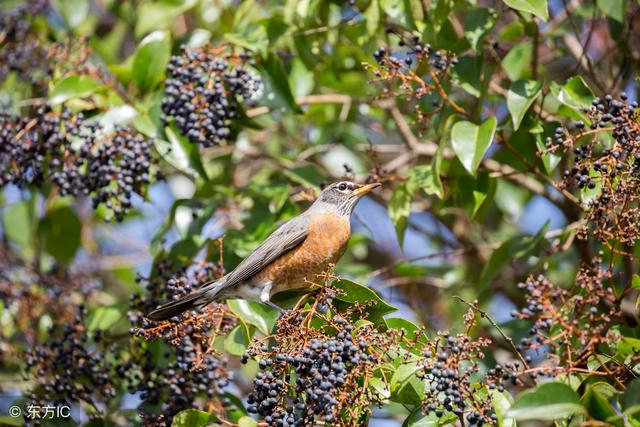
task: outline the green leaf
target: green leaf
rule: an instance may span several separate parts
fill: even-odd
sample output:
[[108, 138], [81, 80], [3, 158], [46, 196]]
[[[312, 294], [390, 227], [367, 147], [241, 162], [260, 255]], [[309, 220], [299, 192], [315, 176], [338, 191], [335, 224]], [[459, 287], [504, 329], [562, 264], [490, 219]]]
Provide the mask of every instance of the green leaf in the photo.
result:
[[238, 421], [238, 427], [258, 427], [258, 422], [249, 416], [242, 416]]
[[366, 23], [367, 32], [371, 37], [376, 33], [379, 27], [380, 21], [380, 7], [379, 0], [372, 0], [369, 6], [365, 12], [364, 16]]
[[400, 331], [405, 331], [405, 336], [410, 340], [415, 339], [416, 333], [420, 331], [420, 328], [416, 325], [408, 320], [401, 318], [393, 317], [395, 318], [386, 318], [385, 322], [388, 328], [393, 329]]
[[522, 43], [515, 45], [502, 60], [501, 65], [510, 80], [515, 81], [529, 75], [531, 71], [532, 45], [528, 42], [522, 42]]
[[618, 22], [623, 23], [625, 15], [625, 0], [597, 0], [596, 4], [599, 10], [606, 16]]
[[434, 413], [424, 414], [421, 407], [418, 407], [406, 418], [401, 427], [434, 427], [456, 425], [459, 418], [455, 414], [448, 412], [444, 413], [443, 416], [439, 417]]
[[467, 16], [464, 23], [464, 32], [465, 36], [475, 51], [482, 51], [482, 40], [485, 35], [492, 30], [496, 23], [497, 13], [494, 9], [486, 8], [475, 8], [470, 11]]
[[277, 311], [257, 302], [242, 300], [228, 300], [227, 304], [230, 310], [237, 315], [247, 323], [255, 326], [262, 334], [266, 335], [270, 334], [279, 316]]
[[569, 79], [561, 89], [558, 95], [558, 99], [564, 104], [576, 109], [587, 107], [590, 105], [594, 98], [593, 93], [580, 76], [574, 76]]
[[507, 107], [511, 115], [514, 127], [514, 131], [518, 129], [526, 113], [533, 103], [539, 96], [541, 92], [542, 84], [541, 82], [519, 80], [512, 84], [507, 94]]
[[199, 176], [207, 181], [208, 178], [201, 161], [198, 144], [191, 143], [187, 138], [182, 135], [173, 127], [165, 127], [165, 133], [169, 141], [168, 142], [161, 139], [155, 139], [154, 144], [160, 155], [170, 164], [178, 169], [194, 178]]
[[119, 320], [122, 316], [120, 312], [117, 308], [113, 307], [100, 307], [90, 312], [86, 322], [87, 327], [90, 331], [94, 331], [97, 329], [104, 330], [108, 329]]
[[165, 71], [169, 61], [171, 53], [171, 39], [168, 32], [160, 31], [155, 31], [144, 38], [134, 53], [132, 77], [134, 81], [142, 93], [148, 93], [158, 85], [164, 78]]
[[296, 58], [292, 63], [290, 76], [290, 80], [293, 93], [296, 98], [308, 95], [312, 92], [315, 84], [314, 75], [311, 71], [307, 69], [303, 62]]
[[491, 117], [479, 126], [467, 121], [461, 121], [454, 124], [451, 131], [451, 136], [452, 148], [464, 167], [471, 175], [475, 175], [477, 169], [493, 139], [497, 125], [497, 121], [495, 117]]
[[468, 93], [475, 97], [480, 97], [482, 92], [482, 85], [480, 79], [481, 75], [477, 71], [482, 67], [482, 63], [479, 57], [466, 55], [459, 58], [458, 64], [451, 68], [451, 71], [458, 84]]
[[371, 377], [367, 380], [372, 389], [376, 391], [379, 396], [383, 399], [388, 399], [391, 395], [390, 390], [386, 383], [379, 378], [375, 377]]
[[409, 178], [418, 188], [423, 190], [428, 195], [436, 195], [440, 198], [442, 198], [444, 194], [442, 183], [439, 176], [436, 174], [432, 165], [418, 165], [411, 169], [409, 173]]
[[23, 426], [24, 424], [22, 417], [18, 418], [0, 414], [0, 425], [7, 426]]
[[533, 14], [537, 16], [543, 20], [543, 21], [547, 21], [549, 16], [548, 11], [547, 0], [502, 0], [506, 5], [514, 9]]
[[524, 420], [554, 420], [561, 419], [584, 412], [584, 408], [580, 403], [579, 395], [571, 387], [559, 382], [547, 382], [531, 390], [524, 391], [518, 396], [506, 415], [519, 421]]
[[506, 417], [507, 412], [513, 403], [513, 398], [509, 392], [500, 392], [494, 389], [495, 390], [488, 390], [491, 401], [498, 420], [498, 427], [516, 427], [516, 421], [512, 418]]
[[300, 108], [296, 103], [290, 87], [288, 77], [280, 60], [275, 54], [269, 54], [262, 63], [263, 67], [262, 80], [264, 85], [263, 92], [263, 97], [260, 101], [260, 104], [276, 109], [285, 109], [291, 112], [297, 113], [301, 112]]
[[409, 0], [380, 0], [380, 4], [384, 12], [389, 18], [405, 28], [410, 29], [415, 29], [414, 16], [413, 18], [412, 2]]
[[91, 77], [85, 76], [80, 76], [72, 75], [56, 83], [51, 92], [50, 101], [53, 104], [59, 104], [73, 98], [79, 98], [87, 96], [95, 92], [98, 86], [96, 82]]
[[60, 206], [49, 210], [38, 226], [38, 233], [44, 245], [45, 250], [59, 262], [65, 265], [71, 261], [80, 245], [81, 241], [81, 237], [82, 223], [73, 210], [67, 206]]
[[640, 422], [640, 379], [635, 379], [628, 385], [623, 395], [619, 399], [621, 407], [624, 415], [634, 419], [635, 420]]
[[224, 33], [224, 38], [231, 43], [244, 48], [248, 50], [255, 51], [262, 53], [266, 52], [269, 46], [269, 39], [266, 26], [251, 22], [241, 27], [235, 32]]
[[31, 248], [33, 244], [34, 219], [34, 215], [30, 201], [25, 201], [10, 206], [4, 209], [3, 216], [3, 230], [8, 239], [18, 244], [25, 249]]
[[591, 416], [596, 420], [605, 421], [609, 418], [615, 416], [616, 412], [611, 405], [608, 399], [604, 396], [595, 388], [588, 383], [581, 399], [583, 405]]
[[236, 355], [241, 355], [245, 352], [251, 338], [247, 334], [246, 329], [243, 325], [239, 324], [233, 328], [225, 338], [224, 345], [226, 351], [231, 354]]
[[88, 0], [55, 0], [55, 6], [60, 12], [66, 24], [71, 28], [75, 28], [84, 23], [88, 15], [90, 7]]
[[333, 288], [342, 290], [343, 292], [336, 295], [336, 300], [353, 304], [354, 303], [358, 303], [362, 304], [367, 303], [374, 303], [374, 304], [366, 308], [366, 312], [370, 314], [369, 320], [379, 318], [389, 313], [397, 311], [397, 308], [390, 305], [380, 298], [376, 292], [367, 286], [357, 283], [347, 279], [341, 279], [333, 282]]
[[[556, 167], [561, 161], [562, 157], [550, 152], [543, 154], [540, 157], [543, 163], [546, 172], [550, 174]], [[540, 152], [544, 152], [547, 148], [545, 145], [544, 140], [545, 138], [543, 134], [535, 134], [536, 142], [536, 146]]]
[[395, 228], [397, 237], [400, 247], [403, 247], [404, 236], [408, 221], [411, 209], [411, 202], [412, 202], [416, 192], [416, 185], [410, 180], [408, 180], [395, 188], [389, 202], [388, 209], [390, 218]]
[[175, 21], [176, 17], [194, 7], [199, 2], [196, 0], [181, 0], [179, 1], [165, 0], [160, 1], [146, 2], [141, 3], [135, 15], [137, 19], [135, 30], [135, 35], [139, 37], [153, 30], [162, 30], [169, 29]]
[[188, 409], [180, 412], [174, 416], [171, 426], [174, 427], [203, 427], [213, 422], [219, 422], [219, 419], [214, 415], [208, 413], [204, 411], [192, 409]]
[[401, 364], [395, 371], [392, 376], [390, 381], [391, 395], [391, 400], [400, 403], [418, 405], [421, 403], [424, 393], [425, 383], [419, 380], [415, 375], [415, 373], [423, 368], [413, 362], [409, 363]]

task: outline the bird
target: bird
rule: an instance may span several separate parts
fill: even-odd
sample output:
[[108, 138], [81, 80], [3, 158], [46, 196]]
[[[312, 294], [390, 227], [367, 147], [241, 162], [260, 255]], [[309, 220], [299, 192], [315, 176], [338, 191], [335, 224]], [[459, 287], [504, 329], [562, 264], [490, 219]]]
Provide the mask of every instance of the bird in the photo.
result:
[[223, 301], [229, 299], [241, 299], [260, 302], [281, 312], [285, 311], [271, 301], [271, 296], [284, 291], [308, 288], [309, 282], [325, 272], [340, 259], [346, 248], [351, 234], [350, 217], [357, 203], [364, 195], [381, 186], [379, 182], [362, 185], [349, 181], [339, 181], [326, 186], [315, 201], [306, 211], [281, 225], [259, 245], [229, 273], [219, 279], [206, 283], [197, 290], [179, 299], [165, 304], [148, 313], [147, 318], [156, 321], [167, 320], [184, 312], [201, 308], [215, 301]]

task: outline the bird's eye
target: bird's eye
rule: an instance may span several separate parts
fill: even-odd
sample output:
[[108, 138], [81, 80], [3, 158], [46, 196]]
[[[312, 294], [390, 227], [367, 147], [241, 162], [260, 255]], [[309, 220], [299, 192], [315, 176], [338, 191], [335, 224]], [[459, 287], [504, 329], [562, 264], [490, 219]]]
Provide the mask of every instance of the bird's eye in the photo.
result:
[[345, 183], [341, 183], [340, 185], [339, 183], [338, 189], [341, 191], [345, 191], [347, 187]]

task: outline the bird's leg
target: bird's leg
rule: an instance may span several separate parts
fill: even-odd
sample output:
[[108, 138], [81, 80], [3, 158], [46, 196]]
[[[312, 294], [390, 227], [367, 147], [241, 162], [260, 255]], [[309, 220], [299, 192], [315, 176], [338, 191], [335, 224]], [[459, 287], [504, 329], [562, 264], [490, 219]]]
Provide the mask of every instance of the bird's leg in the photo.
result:
[[276, 304], [270, 301], [271, 300], [268, 300], [264, 301], [260, 301], [264, 304], [276, 310], [282, 314], [285, 314], [289, 312], [288, 310], [284, 309]]
[[270, 301], [270, 294], [272, 286], [271, 284], [264, 286], [259, 296], [260, 302], [276, 310], [282, 314], [285, 314], [287, 311], [274, 303]]

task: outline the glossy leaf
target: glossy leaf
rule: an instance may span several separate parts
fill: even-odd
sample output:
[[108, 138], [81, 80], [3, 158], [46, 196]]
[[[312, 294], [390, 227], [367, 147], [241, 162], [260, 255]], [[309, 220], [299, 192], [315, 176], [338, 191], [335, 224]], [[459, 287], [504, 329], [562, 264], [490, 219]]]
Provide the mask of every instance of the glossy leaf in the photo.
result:
[[634, 379], [627, 387], [624, 393], [620, 398], [620, 404], [623, 411], [623, 414], [634, 419], [636, 422], [640, 422], [640, 379]]
[[407, 418], [402, 425], [402, 427], [434, 427], [454, 425], [458, 419], [456, 415], [451, 413], [445, 413], [442, 417], [438, 417], [435, 413], [424, 414], [421, 408], [416, 408]]
[[464, 23], [464, 34], [475, 51], [481, 51], [483, 37], [492, 30], [496, 23], [497, 13], [495, 10], [488, 8], [473, 8], [468, 14]]
[[520, 80], [512, 84], [507, 94], [507, 107], [511, 115], [514, 127], [514, 131], [518, 129], [526, 113], [534, 102], [541, 94], [542, 83], [535, 81], [528, 81]]
[[368, 381], [371, 388], [376, 391], [380, 398], [387, 399], [392, 395], [388, 386], [384, 381], [379, 378], [375, 377], [371, 377]]
[[242, 416], [238, 421], [238, 427], [257, 427], [259, 426], [258, 422], [249, 416]]
[[399, 403], [419, 405], [422, 399], [424, 391], [425, 383], [419, 380], [415, 375], [416, 372], [422, 368], [415, 363], [411, 362], [411, 363], [402, 364], [396, 369], [391, 378], [390, 384], [392, 400]]
[[76, 28], [85, 22], [90, 8], [89, 0], [55, 0], [56, 8], [59, 10], [67, 25], [72, 28]]
[[91, 77], [85, 76], [80, 76], [72, 75], [58, 82], [51, 91], [50, 98], [51, 104], [59, 104], [73, 98], [79, 98], [87, 96], [93, 93], [97, 89], [98, 85]]
[[3, 210], [3, 231], [10, 240], [18, 244], [24, 248], [28, 248], [32, 246], [34, 234], [35, 216], [31, 204], [26, 201], [9, 206]]
[[556, 382], [548, 382], [541, 385], [532, 390], [525, 391], [518, 395], [506, 415], [519, 421], [526, 420], [556, 420], [583, 413], [585, 409], [581, 404], [578, 394], [568, 386], [562, 383]]
[[264, 96], [259, 102], [272, 108], [283, 109], [293, 112], [300, 112], [300, 108], [296, 103], [289, 85], [288, 77], [279, 58], [276, 55], [270, 54], [263, 60], [263, 83], [265, 87], [263, 90]]
[[82, 223], [73, 209], [67, 206], [62, 206], [49, 210], [39, 225], [38, 232], [47, 252], [55, 258], [59, 262], [64, 265], [68, 264], [73, 258], [81, 243], [81, 237]]
[[497, 121], [495, 117], [491, 117], [479, 126], [467, 121], [461, 121], [454, 124], [451, 131], [451, 137], [452, 147], [456, 155], [464, 167], [470, 174], [475, 175], [476, 171], [493, 140], [497, 125]]
[[525, 78], [530, 75], [531, 71], [532, 46], [530, 42], [521, 42], [523, 43], [516, 44], [507, 54], [502, 60], [501, 65], [510, 80], [514, 81]]
[[224, 345], [225, 350], [231, 354], [236, 355], [242, 355], [246, 350], [249, 344], [250, 337], [246, 334], [246, 329], [243, 325], [239, 324], [230, 331], [225, 338]]
[[373, 302], [373, 305], [367, 307], [366, 310], [372, 319], [379, 318], [387, 314], [397, 311], [397, 308], [392, 306], [387, 303], [373, 290], [367, 286], [357, 283], [347, 279], [341, 279], [333, 282], [333, 288], [343, 291], [336, 294], [336, 299], [343, 302], [364, 304]]
[[187, 138], [179, 134], [177, 130], [173, 127], [166, 127], [165, 131], [168, 141], [160, 139], [154, 140], [155, 147], [161, 156], [170, 164], [179, 170], [186, 173], [194, 178], [201, 177], [206, 180], [207, 176], [201, 161], [199, 151], [199, 146], [190, 142]]
[[145, 93], [149, 92], [153, 89], [163, 80], [166, 68], [170, 58], [171, 50], [171, 40], [169, 34], [161, 31], [156, 31], [144, 38], [138, 47], [134, 55], [132, 77], [141, 92]]
[[402, 247], [411, 209], [411, 203], [413, 200], [417, 188], [412, 181], [408, 181], [395, 188], [389, 202], [388, 209], [391, 220], [394, 225], [398, 241], [401, 247]]
[[531, 13], [539, 17], [544, 21], [548, 20], [549, 16], [548, 9], [547, 0], [503, 0], [506, 5], [510, 7], [524, 12]]
[[211, 423], [215, 422], [219, 422], [219, 419], [214, 415], [204, 411], [193, 409], [188, 409], [180, 412], [174, 416], [172, 422], [171, 427], [203, 427]]
[[507, 412], [513, 403], [513, 398], [508, 391], [499, 392], [498, 390], [494, 389], [492, 390], [488, 390], [491, 401], [493, 405], [494, 411], [497, 417], [498, 427], [516, 427], [516, 423], [515, 419], [506, 416]]
[[164, 1], [142, 2], [139, 7], [136, 15], [137, 19], [135, 30], [136, 36], [142, 36], [153, 30], [164, 30], [169, 29], [179, 15], [194, 7], [199, 2], [196, 0]]
[[587, 385], [584, 393], [581, 399], [581, 402], [586, 409], [590, 416], [597, 420], [604, 421], [611, 417], [615, 416], [616, 412], [609, 402], [607, 398], [603, 395], [595, 388], [590, 385]]
[[440, 178], [436, 173], [432, 165], [418, 165], [411, 169], [409, 173], [409, 178], [418, 188], [422, 190], [428, 195], [436, 195], [441, 198], [444, 196], [444, 192]]
[[592, 92], [583, 79], [579, 76], [574, 76], [569, 79], [561, 89], [558, 96], [559, 100], [565, 104], [573, 108], [582, 108], [590, 105], [594, 97]]
[[597, 0], [596, 4], [599, 10], [606, 16], [618, 22], [623, 23], [625, 14], [625, 0]]
[[270, 334], [279, 316], [277, 311], [257, 302], [244, 300], [228, 300], [227, 304], [230, 310], [237, 315], [247, 323], [255, 326], [262, 334], [266, 335]]
[[99, 307], [90, 313], [87, 319], [87, 327], [90, 331], [94, 331], [97, 329], [102, 330], [106, 330], [115, 324], [118, 320], [122, 318], [122, 315], [118, 309], [114, 307]]
[[482, 87], [480, 78], [481, 76], [478, 71], [482, 63], [478, 57], [464, 55], [458, 59], [458, 63], [451, 70], [454, 77], [462, 89], [463, 89], [474, 97], [481, 97]]
[[379, 0], [372, 0], [370, 4], [364, 14], [364, 17], [366, 21], [366, 28], [369, 35], [372, 36], [377, 32], [380, 22], [380, 5]]

